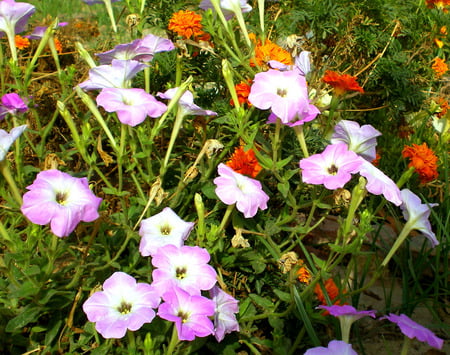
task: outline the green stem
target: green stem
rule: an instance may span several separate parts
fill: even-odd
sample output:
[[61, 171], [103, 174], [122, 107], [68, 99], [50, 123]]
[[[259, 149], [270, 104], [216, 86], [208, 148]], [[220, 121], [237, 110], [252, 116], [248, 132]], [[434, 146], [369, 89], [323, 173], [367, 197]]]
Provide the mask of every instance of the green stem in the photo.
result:
[[109, 17], [111, 22], [112, 27], [114, 32], [117, 33], [117, 27], [116, 22], [114, 17], [114, 13], [112, 7], [111, 0], [103, 0], [104, 3]]
[[171, 355], [174, 354], [174, 351], [176, 347], [179, 342], [177, 331], [175, 324], [174, 323], [173, 327], [171, 339], [170, 341], [167, 349], [166, 352], [167, 355]]
[[380, 266], [383, 268], [383, 267], [387, 266], [388, 263], [395, 253], [403, 243], [410, 232], [414, 229], [410, 219], [404, 226], [400, 234], [395, 241], [394, 244], [388, 253], [383, 261]]
[[411, 344], [411, 339], [405, 335], [403, 345], [402, 344], [401, 354], [399, 355], [407, 355]]
[[225, 212], [218, 230], [217, 229], [216, 237], [224, 230], [235, 207], [235, 204], [231, 204], [233, 205], [228, 205], [227, 209]]
[[305, 138], [304, 133], [303, 125], [298, 125], [293, 127], [300, 145], [301, 149], [303, 153], [304, 158], [305, 158], [309, 157], [309, 153], [307, 147]]
[[281, 122], [280, 118], [277, 118], [276, 120], [275, 131], [274, 137], [272, 145], [273, 153], [273, 164], [275, 168], [275, 166], [278, 158], [279, 142], [281, 127]]
[[0, 161], [0, 172], [4, 177], [9, 186], [11, 191], [14, 198], [20, 207], [22, 204], [22, 196], [17, 186], [13, 177], [12, 177], [10, 169], [7, 160], [2, 160], [4, 161]]

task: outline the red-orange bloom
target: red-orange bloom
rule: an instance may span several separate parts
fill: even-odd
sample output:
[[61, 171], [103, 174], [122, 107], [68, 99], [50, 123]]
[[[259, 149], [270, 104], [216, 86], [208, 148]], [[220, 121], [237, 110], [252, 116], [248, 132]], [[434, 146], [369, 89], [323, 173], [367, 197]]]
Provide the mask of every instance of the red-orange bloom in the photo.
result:
[[[340, 301], [338, 300], [335, 301], [339, 294], [339, 290], [334, 281], [331, 277], [324, 282], [324, 284], [325, 288], [330, 300], [334, 304], [340, 304]], [[327, 301], [323, 293], [321, 286], [318, 284], [316, 284], [314, 291], [315, 294], [320, 303], [324, 305], [327, 305]]]
[[426, 0], [426, 4], [428, 8], [431, 8], [435, 7], [441, 9], [445, 12], [449, 12], [448, 11], [445, 7], [450, 5], [450, 0]]
[[250, 177], [255, 178], [262, 169], [262, 168], [257, 159], [253, 150], [249, 149], [248, 151], [244, 151], [244, 149], [241, 145], [240, 147], [236, 148], [233, 154], [230, 159], [226, 164], [236, 172]]
[[286, 65], [292, 65], [293, 63], [291, 54], [287, 51], [281, 47], [266, 38], [264, 44], [259, 40], [256, 41], [255, 35], [252, 32], [249, 36], [252, 41], [256, 43], [255, 50], [255, 57], [250, 60], [250, 66], [265, 66], [269, 61], [274, 60], [282, 63]]
[[176, 33], [180, 36], [190, 40], [191, 36], [194, 40], [200, 38], [203, 40], [209, 40], [204, 38], [207, 34], [203, 31], [203, 27], [201, 23], [202, 17], [201, 15], [189, 10], [180, 10], [172, 15], [172, 17], [169, 22], [168, 29]]
[[20, 49], [24, 49], [29, 47], [30, 46], [30, 42], [28, 38], [23, 37], [19, 35], [16, 35], [15, 38], [15, 44], [16, 48]]
[[[247, 83], [249, 82], [239, 82], [241, 83], [235, 85], [235, 89], [238, 97], [239, 104], [244, 105], [242, 104], [247, 104], [249, 107], [252, 104], [248, 101], [248, 97], [250, 92], [251, 86]], [[230, 103], [230, 105], [234, 106], [234, 102], [231, 98]]]
[[301, 283], [309, 284], [311, 280], [312, 276], [310, 272], [305, 266], [301, 266], [296, 272], [297, 278]]
[[448, 67], [444, 60], [438, 57], [436, 57], [433, 61], [432, 68], [435, 72], [438, 77], [440, 77], [448, 71]]
[[447, 112], [449, 108], [449, 102], [443, 98], [441, 97], [437, 99], [436, 103], [440, 105], [440, 112], [439, 112], [435, 115], [439, 118], [443, 117]]
[[61, 43], [59, 39], [55, 37], [54, 38], [54, 42], [56, 51], [60, 54], [63, 52], [63, 48]]
[[414, 167], [416, 171], [419, 175], [420, 182], [424, 184], [433, 180], [438, 177], [437, 166], [438, 159], [432, 150], [428, 147], [426, 143], [421, 144], [423, 145], [412, 144], [412, 146], [405, 146], [402, 152], [403, 157], [410, 159], [410, 164], [409, 162], [408, 167]]
[[364, 89], [356, 82], [356, 77], [345, 74], [340, 74], [331, 70], [327, 70], [322, 80], [324, 82], [332, 86], [336, 95], [341, 95], [348, 91], [356, 91], [364, 93]]

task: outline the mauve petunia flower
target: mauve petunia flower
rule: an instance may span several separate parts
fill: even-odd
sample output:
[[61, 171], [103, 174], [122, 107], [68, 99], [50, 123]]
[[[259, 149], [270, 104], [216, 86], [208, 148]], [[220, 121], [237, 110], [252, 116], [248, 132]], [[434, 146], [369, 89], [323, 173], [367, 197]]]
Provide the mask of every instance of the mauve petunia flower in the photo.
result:
[[[42, 39], [48, 27], [49, 26], [36, 26], [35, 28], [34, 26], [33, 32], [29, 35], [24, 36], [24, 37], [29, 39], [34, 40]], [[68, 25], [68, 22], [61, 22], [57, 24], [57, 27], [63, 27]]]
[[15, 34], [16, 34], [24, 31], [27, 24], [29, 18], [33, 15], [36, 10], [34, 6], [28, 3], [24, 2], [16, 2], [13, 0], [2, 0], [0, 3], [0, 37], [6, 33], [9, 37], [11, 34], [14, 38]]
[[133, 277], [123, 272], [116, 272], [103, 283], [103, 291], [94, 292], [83, 304], [83, 310], [86, 314], [89, 321], [94, 322], [96, 330], [105, 338], [121, 338], [125, 336], [127, 329], [135, 331], [142, 327], [145, 323], [151, 323], [155, 316], [154, 308], [157, 308], [160, 302], [160, 297], [157, 295], [152, 286], [146, 283], [137, 283]]
[[6, 132], [6, 131], [1, 129], [0, 132], [0, 162], [4, 160], [5, 160], [7, 154], [9, 149], [14, 142], [21, 136], [27, 127], [27, 125], [20, 125], [22, 126], [15, 127], [11, 129], [10, 133]]
[[356, 153], [349, 151], [346, 144], [342, 143], [328, 145], [322, 153], [313, 155], [307, 158], [302, 159], [299, 164], [302, 171], [302, 181], [309, 184], [323, 184], [327, 189], [332, 190], [343, 187], [351, 178], [351, 174], [357, 173], [362, 165], [362, 160]]
[[376, 152], [375, 148], [377, 144], [376, 138], [382, 134], [372, 126], [367, 124], [367, 125], [360, 126], [357, 122], [346, 120], [341, 120], [335, 127], [331, 139], [331, 144], [342, 142], [347, 144], [349, 150], [353, 151], [371, 163], [376, 157]]
[[131, 126], [135, 126], [143, 122], [147, 116], [153, 117], [154, 118], [159, 117], [167, 110], [167, 106], [163, 103], [157, 100], [151, 95], [144, 90], [139, 88], [104, 88], [99, 94], [96, 99], [97, 104], [102, 107], [108, 112], [116, 112], [120, 122]]
[[129, 43], [117, 45], [111, 50], [101, 53], [97, 53], [96, 56], [99, 57], [100, 64], [110, 64], [113, 59], [126, 60], [134, 60], [142, 62], [150, 62], [153, 58], [155, 53], [172, 50], [175, 48], [173, 42], [168, 39], [150, 34], [141, 39], [137, 39]]
[[[89, 5], [100, 4], [104, 3], [106, 1], [104, 0], [81, 0], [85, 3]], [[111, 3], [117, 2], [122, 0], [110, 0]]]
[[178, 340], [184, 340], [191, 341], [198, 337], [205, 337], [214, 333], [214, 326], [209, 317], [214, 315], [215, 306], [213, 301], [200, 295], [192, 295], [178, 287], [174, 287], [164, 293], [163, 298], [165, 302], [160, 305], [158, 311], [158, 316], [166, 320], [174, 322], [178, 333]]
[[113, 59], [110, 65], [102, 65], [89, 69], [89, 79], [79, 84], [79, 87], [85, 90], [100, 90], [106, 88], [126, 88], [130, 87], [130, 83], [136, 74], [148, 66], [147, 65], [134, 60], [123, 60]]
[[362, 158], [361, 159], [361, 167], [359, 171], [360, 175], [367, 179], [366, 190], [375, 195], [382, 195], [389, 201], [399, 207], [402, 203], [402, 198], [400, 192], [400, 190], [394, 181], [387, 176], [383, 172], [368, 161]]
[[352, 346], [344, 341], [333, 340], [329, 342], [329, 343], [327, 348], [323, 347], [318, 347], [312, 348], [307, 350], [304, 355], [357, 355], [356, 351], [353, 350]]
[[[209, 110], [205, 110], [194, 104], [194, 97], [192, 93], [188, 90], [183, 93], [178, 102], [178, 103], [183, 115], [193, 115], [212, 116], [216, 116], [217, 113]], [[163, 93], [158, 93], [157, 96], [164, 99], [172, 99], [175, 95], [178, 89], [179, 88], [172, 88]]]
[[287, 65], [278, 61], [274, 60], [269, 61], [268, 63], [271, 68], [280, 70], [284, 71], [288, 70], [292, 70], [296, 71], [299, 75], [306, 76], [311, 70], [310, 53], [312, 52], [306, 51], [301, 51], [294, 59], [294, 65]]
[[24, 194], [21, 209], [22, 213], [33, 223], [40, 225], [45, 225], [49, 223], [52, 231], [57, 237], [64, 237], [69, 235], [81, 221], [87, 222], [91, 222], [99, 217], [98, 208], [103, 199], [96, 197], [90, 189], [86, 178], [77, 178], [63, 172], [53, 169], [39, 172], [33, 183], [27, 187], [29, 191]]
[[[252, 11], [252, 6], [247, 3], [247, 0], [219, 0], [219, 4], [223, 14], [226, 19], [229, 20], [238, 12], [246, 13]], [[199, 9], [200, 8], [204, 10], [210, 9], [214, 10], [214, 6], [212, 5], [211, 0], [202, 0], [199, 5]]]
[[307, 86], [305, 78], [293, 70], [283, 71], [270, 69], [267, 71], [256, 74], [248, 98], [249, 102], [256, 107], [262, 110], [270, 109], [273, 114], [280, 119], [283, 124], [294, 123], [300, 121], [302, 123], [314, 118], [321, 112], [311, 104], [308, 95]]
[[423, 233], [430, 241], [433, 247], [437, 246], [439, 242], [431, 228], [431, 225], [429, 221], [429, 217], [432, 207], [439, 205], [436, 203], [422, 204], [420, 198], [408, 189], [401, 190], [402, 203], [401, 207], [404, 217], [407, 222], [404, 228], [408, 228], [411, 230], [417, 230]]
[[27, 111], [28, 107], [25, 101], [16, 93], [9, 93], [2, 96], [1, 100], [0, 109], [0, 120], [4, 119], [7, 114], [15, 115], [18, 113], [23, 113]]
[[400, 329], [404, 335], [411, 339], [416, 338], [420, 341], [428, 343], [432, 347], [439, 349], [442, 349], [444, 340], [436, 336], [432, 331], [417, 323], [410, 318], [404, 314], [397, 315], [392, 313], [380, 319], [386, 319], [398, 325]]
[[182, 219], [170, 208], [166, 207], [161, 212], [146, 219], [142, 220], [139, 231], [141, 238], [139, 249], [142, 256], [153, 256], [161, 247], [169, 244], [181, 247], [186, 239], [187, 239], [194, 225], [194, 222], [187, 222]]
[[171, 244], [168, 244], [159, 248], [152, 258], [152, 264], [155, 268], [152, 273], [154, 288], [162, 295], [166, 291], [176, 287], [180, 288], [191, 294], [200, 294], [202, 290], [208, 290], [212, 288], [216, 282], [217, 273], [208, 263], [210, 260], [210, 255], [206, 249], [195, 246], [183, 246], [179, 247]]
[[218, 342], [222, 341], [225, 335], [234, 331], [239, 331], [239, 324], [236, 319], [236, 315], [235, 314], [239, 312], [238, 301], [233, 297], [227, 293], [217, 286], [214, 286], [209, 292], [212, 300], [214, 301], [215, 305], [214, 322], [215, 330], [214, 334], [216, 339]]
[[226, 165], [221, 163], [218, 168], [219, 177], [214, 179], [214, 184], [217, 186], [215, 191], [220, 200], [224, 203], [228, 205], [236, 204], [236, 208], [243, 213], [245, 218], [249, 218], [254, 217], [259, 209], [263, 210], [267, 208], [267, 201], [269, 200], [269, 196], [263, 191], [261, 183], [259, 181], [238, 173]]

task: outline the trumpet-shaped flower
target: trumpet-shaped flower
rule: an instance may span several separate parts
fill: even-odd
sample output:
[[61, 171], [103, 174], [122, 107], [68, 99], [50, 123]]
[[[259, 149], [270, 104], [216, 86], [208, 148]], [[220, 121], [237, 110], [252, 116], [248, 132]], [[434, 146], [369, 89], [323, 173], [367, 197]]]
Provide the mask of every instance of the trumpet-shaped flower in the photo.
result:
[[16, 93], [10, 93], [2, 96], [1, 100], [0, 109], [0, 120], [4, 119], [7, 114], [15, 115], [18, 113], [23, 113], [27, 111], [28, 107], [25, 101]]
[[[188, 90], [183, 93], [179, 100], [178, 104], [184, 115], [193, 115], [212, 116], [216, 116], [217, 113], [209, 110], [205, 110], [194, 104], [194, 97], [192, 93]], [[157, 94], [158, 97], [171, 100], [175, 95], [178, 89], [179, 88], [170, 88], [166, 92]]]
[[89, 79], [79, 84], [79, 87], [85, 90], [99, 90], [105, 88], [126, 88], [130, 86], [131, 79], [139, 72], [144, 69], [147, 65], [134, 60], [123, 60], [113, 59], [110, 65], [102, 65], [89, 69]]
[[99, 57], [100, 64], [110, 64], [113, 59], [126, 60], [134, 60], [142, 62], [148, 62], [152, 60], [155, 53], [172, 50], [175, 48], [173, 42], [168, 39], [150, 34], [141, 39], [137, 39], [129, 43], [117, 45], [111, 50], [101, 53], [97, 53], [96, 56]]
[[212, 300], [214, 301], [215, 305], [214, 322], [215, 330], [214, 334], [216, 339], [218, 342], [222, 341], [225, 335], [234, 331], [239, 331], [239, 324], [236, 319], [235, 313], [239, 313], [238, 301], [233, 297], [227, 293], [217, 286], [214, 286], [209, 292]]
[[6, 33], [9, 38], [10, 34], [13, 38], [17, 33], [23, 32], [30, 16], [32, 16], [36, 10], [34, 6], [28, 3], [22, 2], [16, 2], [13, 0], [2, 0], [0, 3], [0, 37]]
[[69, 235], [81, 221], [88, 222], [93, 221], [99, 217], [98, 208], [103, 199], [96, 197], [90, 189], [86, 178], [77, 178], [63, 172], [53, 169], [39, 172], [32, 184], [26, 188], [30, 190], [24, 194], [21, 209], [22, 213], [33, 223], [41, 225], [45, 225], [49, 223], [53, 233], [59, 237], [64, 237]]
[[16, 139], [18, 139], [23, 133], [27, 127], [27, 125], [20, 125], [22, 126], [15, 127], [11, 129], [10, 133], [9, 133], [4, 130], [0, 130], [0, 162], [4, 160], [5, 160], [7, 153], [9, 149]]
[[[252, 6], [247, 3], [247, 0], [220, 0], [219, 4], [224, 16], [227, 20], [231, 19], [237, 13], [235, 12], [240, 12], [244, 13], [252, 11]], [[202, 0], [199, 6], [202, 10], [212, 9], [214, 10], [211, 0]]]
[[210, 256], [207, 250], [199, 247], [185, 246], [178, 247], [170, 244], [159, 248], [152, 258], [152, 263], [155, 268], [152, 273], [154, 288], [162, 295], [166, 291], [176, 287], [180, 288], [191, 294], [200, 294], [202, 290], [208, 290], [212, 288], [216, 282], [217, 275], [214, 269], [209, 264]]
[[306, 51], [301, 51], [294, 59], [294, 66], [285, 64], [274, 60], [269, 61], [268, 65], [269, 64], [271, 68], [280, 70], [284, 71], [292, 69], [292, 70], [297, 71], [299, 75], [306, 76], [311, 70], [310, 53], [312, 52]]
[[187, 222], [181, 219], [173, 210], [166, 206], [161, 212], [142, 221], [139, 231], [141, 238], [139, 249], [140, 253], [144, 256], [152, 256], [163, 246], [170, 244], [178, 247], [182, 246], [184, 242], [188, 237], [194, 225], [194, 222]]
[[423, 233], [430, 241], [433, 247], [437, 246], [439, 243], [435, 235], [431, 229], [431, 225], [428, 219], [432, 208], [438, 205], [437, 203], [422, 204], [420, 198], [408, 189], [401, 190], [402, 203], [401, 208], [405, 219], [409, 225], [411, 230], [415, 229]]
[[386, 319], [398, 325], [400, 329], [404, 335], [411, 339], [416, 338], [420, 341], [428, 343], [432, 347], [439, 349], [442, 349], [444, 340], [436, 336], [432, 331], [417, 323], [410, 318], [404, 314], [397, 315], [392, 313], [382, 318], [382, 319]]
[[327, 348], [323, 347], [318, 347], [312, 348], [307, 350], [304, 355], [357, 355], [356, 351], [353, 350], [352, 346], [344, 341], [333, 340], [329, 342], [329, 343]]
[[146, 323], [151, 323], [155, 316], [154, 308], [157, 308], [160, 302], [160, 297], [157, 295], [152, 286], [146, 283], [137, 283], [133, 277], [123, 272], [116, 272], [104, 282], [102, 291], [98, 291], [91, 295], [83, 304], [83, 310], [86, 314], [89, 321], [95, 322], [95, 327], [100, 334], [105, 338], [122, 338], [126, 333], [127, 329], [135, 331], [142, 327]]
[[315, 106], [310, 104], [305, 78], [293, 70], [285, 71], [281, 71], [270, 69], [267, 71], [256, 74], [254, 80], [248, 99], [255, 107], [263, 110], [270, 109], [273, 114], [280, 119], [283, 124], [294, 123], [300, 121], [304, 122], [315, 118], [320, 111]]
[[124, 124], [135, 126], [143, 122], [147, 116], [155, 118], [160, 116], [167, 110], [167, 106], [163, 102], [158, 101], [144, 90], [139, 88], [104, 88], [97, 97], [96, 100], [98, 105], [103, 107], [108, 112], [116, 112], [119, 120]]
[[158, 316], [166, 320], [174, 322], [178, 333], [178, 340], [184, 340], [191, 341], [198, 337], [204, 337], [214, 333], [214, 326], [209, 317], [214, 315], [215, 309], [215, 305], [213, 301], [205, 297], [198, 295], [192, 295], [178, 287], [175, 287], [164, 293], [163, 298], [165, 302], [160, 305], [158, 311]]
[[370, 125], [366, 125], [360, 126], [357, 122], [346, 120], [341, 120], [335, 127], [331, 139], [332, 144], [340, 142], [346, 143], [349, 150], [353, 151], [371, 163], [376, 157], [376, 152], [375, 148], [377, 144], [376, 139], [381, 133]]
[[302, 179], [305, 183], [312, 184], [323, 184], [327, 189], [332, 190], [343, 187], [351, 178], [351, 174], [357, 173], [361, 167], [362, 161], [358, 155], [352, 151], [349, 151], [346, 144], [342, 143], [328, 145], [322, 153], [313, 155], [307, 158], [302, 159], [299, 164], [302, 171]]
[[402, 203], [402, 198], [400, 192], [400, 190], [394, 181], [391, 179], [380, 170], [367, 160], [361, 158], [362, 165], [359, 171], [360, 175], [364, 176], [367, 179], [366, 190], [375, 195], [382, 195], [389, 201], [399, 207]]
[[250, 218], [256, 215], [259, 207], [262, 210], [266, 209], [269, 197], [262, 189], [261, 183], [257, 180], [248, 177], [238, 173], [226, 165], [221, 163], [218, 168], [219, 177], [215, 178], [214, 182], [216, 186], [215, 192], [222, 202], [228, 205], [236, 204], [236, 208], [243, 213], [245, 218]]

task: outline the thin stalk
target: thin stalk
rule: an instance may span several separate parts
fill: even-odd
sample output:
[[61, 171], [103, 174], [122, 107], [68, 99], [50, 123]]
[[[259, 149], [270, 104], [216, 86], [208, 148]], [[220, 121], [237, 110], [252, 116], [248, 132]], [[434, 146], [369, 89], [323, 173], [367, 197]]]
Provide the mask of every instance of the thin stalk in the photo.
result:
[[10, 169], [7, 160], [2, 160], [4, 161], [0, 161], [0, 173], [2, 174], [9, 186], [11, 191], [14, 198], [20, 207], [22, 204], [22, 196], [17, 186], [13, 177], [12, 177]]
[[298, 125], [293, 127], [300, 145], [304, 158], [305, 158], [309, 157], [309, 153], [307, 147], [306, 141], [305, 139], [303, 125]]
[[174, 354], [174, 351], [179, 341], [177, 331], [175, 324], [174, 323], [173, 327], [171, 339], [168, 345], [168, 347], [165, 353], [168, 355], [170, 355]]

